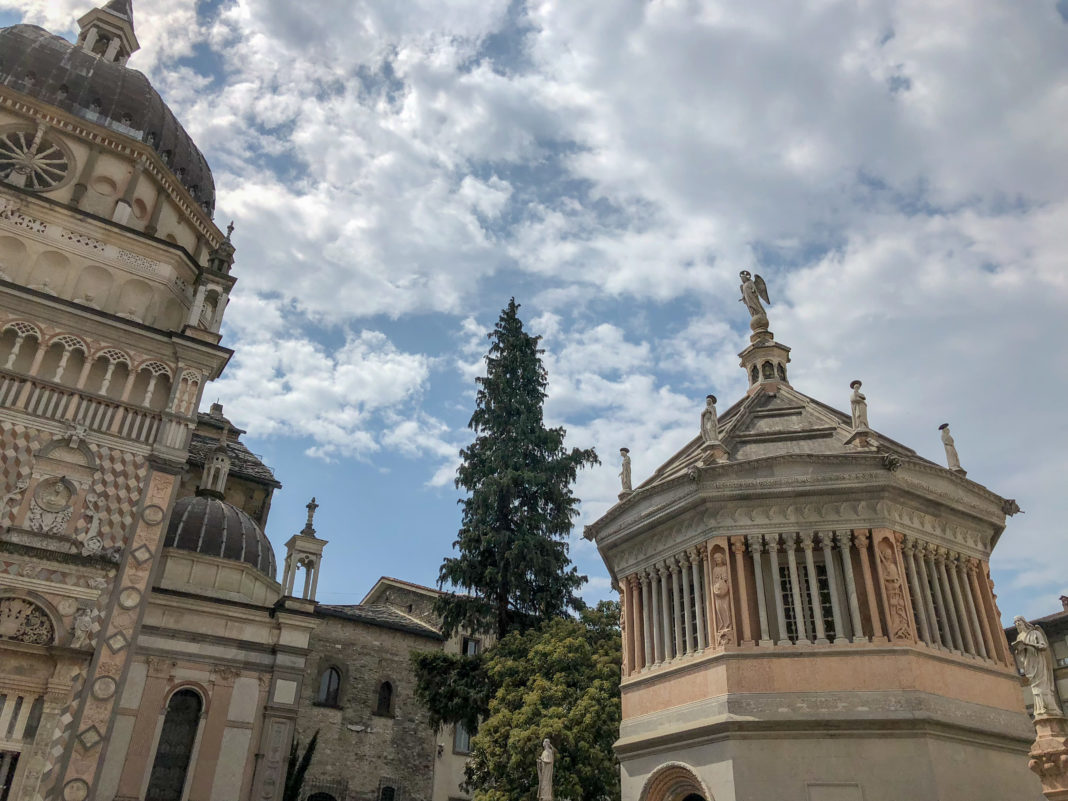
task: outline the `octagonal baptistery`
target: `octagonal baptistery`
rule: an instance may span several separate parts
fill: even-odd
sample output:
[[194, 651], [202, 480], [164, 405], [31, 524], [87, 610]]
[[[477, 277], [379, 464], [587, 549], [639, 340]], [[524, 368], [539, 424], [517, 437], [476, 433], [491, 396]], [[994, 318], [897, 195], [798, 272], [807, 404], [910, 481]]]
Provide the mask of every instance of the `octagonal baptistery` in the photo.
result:
[[765, 318], [754, 311], [752, 343], [741, 354], [750, 390], [718, 420], [712, 395], [701, 418], [700, 435], [631, 492], [628, 455], [624, 454], [624, 489], [617, 504], [589, 528], [623, 600], [622, 724], [616, 748], [620, 760], [623, 801], [759, 801], [856, 801], [1040, 799], [1040, 786], [1028, 767], [1027, 751], [1035, 734], [1020, 702], [1019, 683], [1002, 630], [987, 561], [1016, 505], [964, 476], [946, 428], [943, 434], [950, 470], [868, 428], [866, 399], [854, 381], [850, 416], [796, 391], [787, 381], [788, 348], [774, 341]]

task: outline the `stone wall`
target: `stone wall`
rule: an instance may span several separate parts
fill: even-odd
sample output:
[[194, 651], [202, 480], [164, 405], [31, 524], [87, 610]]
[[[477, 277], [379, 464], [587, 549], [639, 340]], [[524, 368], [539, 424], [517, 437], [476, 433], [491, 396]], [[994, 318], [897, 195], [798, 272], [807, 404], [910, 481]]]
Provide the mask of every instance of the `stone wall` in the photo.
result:
[[[411, 650], [439, 650], [443, 643], [438, 639], [349, 619], [323, 616], [312, 640], [297, 725], [301, 748], [318, 729], [319, 741], [305, 784], [305, 796], [318, 791], [328, 792], [339, 801], [378, 801], [384, 787], [394, 787], [396, 801], [429, 801], [432, 796], [436, 755], [435, 737], [414, 695], [415, 680], [409, 662]], [[342, 674], [337, 708], [320, 705], [317, 701], [322, 673], [333, 666]], [[393, 687], [391, 715], [385, 716], [375, 714], [381, 682], [388, 681]]]

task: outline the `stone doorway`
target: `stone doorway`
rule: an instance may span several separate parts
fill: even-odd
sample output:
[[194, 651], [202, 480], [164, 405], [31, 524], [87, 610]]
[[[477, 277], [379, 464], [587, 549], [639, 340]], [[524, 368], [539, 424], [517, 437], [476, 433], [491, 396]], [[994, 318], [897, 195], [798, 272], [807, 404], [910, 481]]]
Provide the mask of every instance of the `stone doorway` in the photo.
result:
[[0, 801], [8, 801], [17, 767], [19, 756], [19, 752], [7, 751], [0, 751]]
[[668, 763], [657, 768], [650, 776], [646, 782], [639, 797], [639, 801], [714, 801], [713, 797], [690, 766], [680, 763]]

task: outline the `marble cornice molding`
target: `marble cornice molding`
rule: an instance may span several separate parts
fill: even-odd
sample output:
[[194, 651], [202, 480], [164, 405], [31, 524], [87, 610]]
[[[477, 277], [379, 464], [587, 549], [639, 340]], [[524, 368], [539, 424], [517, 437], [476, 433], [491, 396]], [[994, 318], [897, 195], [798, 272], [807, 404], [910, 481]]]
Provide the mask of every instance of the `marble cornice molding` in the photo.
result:
[[872, 499], [870, 486], [867, 498], [831, 497], [753, 503], [733, 502], [718, 505], [708, 497], [699, 505], [654, 522], [653, 527], [621, 532], [610, 539], [599, 541], [598, 546], [613, 575], [625, 575], [653, 564], [716, 536], [881, 528], [887, 528], [936, 544], [967, 556], [988, 559], [995, 530], [991, 528], [984, 533], [979, 526], [915, 508], [907, 502], [908, 496], [889, 498], [885, 492]]

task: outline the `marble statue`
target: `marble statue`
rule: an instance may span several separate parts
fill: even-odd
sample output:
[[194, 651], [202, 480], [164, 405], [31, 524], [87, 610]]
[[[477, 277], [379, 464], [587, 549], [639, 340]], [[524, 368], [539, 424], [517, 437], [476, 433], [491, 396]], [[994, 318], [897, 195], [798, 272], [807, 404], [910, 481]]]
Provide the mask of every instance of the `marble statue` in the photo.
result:
[[760, 301], [770, 303], [765, 280], [759, 275], [752, 276], [749, 271], [742, 270], [739, 275], [742, 281], [740, 288], [742, 295], [741, 301], [745, 304], [751, 316], [751, 326], [753, 330], [766, 330], [768, 323], [765, 310]]
[[850, 400], [853, 430], [865, 430], [869, 427], [867, 415], [867, 410], [866, 397], [860, 390], [862, 383], [860, 380], [855, 380], [850, 383], [850, 387], [853, 391]]
[[88, 608], [81, 608], [76, 612], [73, 622], [73, 635], [71, 643], [71, 647], [78, 648], [85, 647], [89, 645], [92, 623], [92, 610]]
[[542, 751], [537, 760], [538, 792], [537, 797], [538, 801], [553, 801], [553, 781], [554, 763], [557, 752], [547, 737], [542, 744]]
[[718, 419], [717, 418], [716, 404], [717, 398], [713, 395], [709, 394], [706, 399], [706, 406], [701, 415], [701, 433], [704, 443], [709, 444], [719, 443]]
[[957, 471], [961, 471], [962, 469], [954, 440], [950, 433], [948, 423], [944, 423], [939, 426], [941, 433], [941, 439], [945, 449], [948, 466], [950, 470]]
[[4, 495], [0, 502], [0, 517], [11, 508], [11, 503], [13, 500], [17, 501], [21, 500], [21, 497], [28, 487], [30, 482], [28, 478], [24, 478], [17, 483], [13, 490]]
[[730, 604], [729, 570], [723, 552], [717, 551], [712, 555], [713, 564], [711, 573], [712, 577], [711, 587], [714, 601], [715, 621], [715, 627], [719, 644], [727, 644], [730, 640], [730, 635], [733, 627]]
[[1016, 616], [1014, 621], [1018, 634], [1012, 646], [1019, 669], [1029, 680], [1034, 699], [1033, 715], [1062, 715], [1055, 687], [1052, 653], [1047, 639], [1041, 628], [1036, 625], [1030, 624], [1021, 616]]
[[625, 447], [620, 449], [622, 460], [620, 476], [623, 492], [632, 492], [632, 484], [631, 461], [628, 448]]

